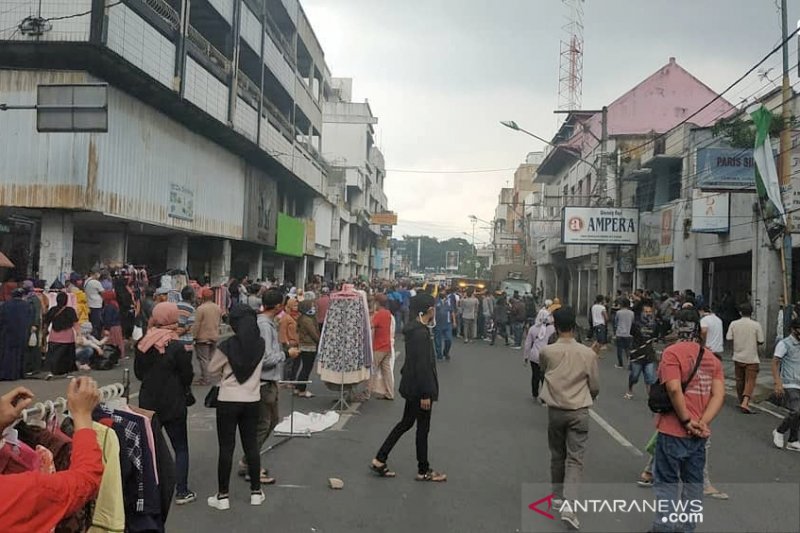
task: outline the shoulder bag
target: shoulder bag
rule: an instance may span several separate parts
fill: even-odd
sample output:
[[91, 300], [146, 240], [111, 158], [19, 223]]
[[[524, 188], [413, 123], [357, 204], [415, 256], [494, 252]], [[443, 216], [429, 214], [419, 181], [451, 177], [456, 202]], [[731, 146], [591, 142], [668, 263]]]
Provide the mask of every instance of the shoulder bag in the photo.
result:
[[[653, 413], [661, 414], [665, 414], [675, 411], [668, 393], [665, 384], [659, 380], [659, 381], [650, 387], [648, 401], [648, 406]], [[686, 382], [681, 383], [682, 390], [684, 393], [688, 385], [694, 377], [702, 361], [704, 349], [701, 344], [695, 364]]]

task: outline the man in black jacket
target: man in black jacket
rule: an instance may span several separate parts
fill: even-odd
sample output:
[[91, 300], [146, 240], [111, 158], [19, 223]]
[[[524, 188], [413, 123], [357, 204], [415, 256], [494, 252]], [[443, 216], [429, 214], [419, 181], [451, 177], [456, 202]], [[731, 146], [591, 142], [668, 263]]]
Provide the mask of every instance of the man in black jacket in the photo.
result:
[[446, 474], [437, 472], [430, 468], [428, 460], [428, 435], [430, 426], [432, 403], [438, 400], [438, 382], [431, 328], [434, 324], [435, 308], [435, 299], [428, 294], [421, 293], [410, 300], [410, 319], [404, 330], [406, 358], [401, 373], [399, 392], [406, 401], [402, 420], [393, 428], [369, 466], [374, 472], [383, 477], [395, 477], [395, 473], [388, 468], [387, 461], [389, 454], [402, 435], [416, 424], [416, 449], [418, 465], [417, 481], [446, 482]]

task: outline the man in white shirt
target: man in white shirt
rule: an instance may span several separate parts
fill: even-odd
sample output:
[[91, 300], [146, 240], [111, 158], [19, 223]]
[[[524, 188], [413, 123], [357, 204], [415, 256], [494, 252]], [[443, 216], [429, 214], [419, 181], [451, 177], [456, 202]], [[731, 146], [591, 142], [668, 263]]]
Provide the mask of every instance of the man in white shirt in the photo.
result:
[[591, 307], [591, 311], [593, 334], [595, 339], [599, 345], [600, 349], [604, 349], [607, 342], [607, 331], [608, 313], [604, 303], [605, 297], [599, 294], [596, 298], [595, 304]]
[[700, 308], [701, 323], [701, 335], [706, 347], [714, 353], [717, 357], [721, 359], [724, 351], [723, 334], [723, 322], [707, 305]]
[[749, 409], [749, 402], [756, 383], [756, 379], [760, 368], [759, 349], [765, 342], [764, 333], [759, 323], [751, 319], [752, 307], [748, 302], [740, 307], [741, 318], [731, 323], [727, 333], [727, 339], [733, 341], [733, 358], [735, 366], [735, 371], [737, 394], [740, 404], [741, 413], [750, 414], [754, 413]]
[[103, 287], [99, 280], [100, 274], [98, 271], [93, 271], [87, 280], [83, 289], [86, 295], [89, 309], [89, 319], [92, 325], [92, 335], [96, 338], [102, 337], [102, 312], [103, 302], [102, 297]]

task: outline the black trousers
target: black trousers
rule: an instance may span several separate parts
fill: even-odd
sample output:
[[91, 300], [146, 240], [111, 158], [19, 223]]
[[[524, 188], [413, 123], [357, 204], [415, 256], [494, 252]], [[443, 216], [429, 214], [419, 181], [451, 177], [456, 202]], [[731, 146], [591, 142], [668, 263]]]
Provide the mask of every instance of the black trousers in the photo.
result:
[[496, 339], [497, 335], [500, 335], [505, 341], [506, 346], [509, 344], [508, 327], [508, 323], [504, 322], [495, 321], [495, 326], [491, 338], [491, 343], [494, 344]]
[[[302, 351], [299, 357], [294, 361], [299, 361], [302, 363], [295, 369], [295, 373], [292, 378], [294, 381], [308, 381], [317, 353], [313, 352]], [[305, 385], [297, 385], [297, 389], [302, 392], [306, 392], [307, 386]]]
[[531, 371], [532, 371], [531, 380], [531, 389], [533, 398], [538, 398], [539, 394], [539, 388], [543, 377], [541, 373], [541, 368], [539, 364], [532, 361], [530, 361]]
[[416, 450], [419, 474], [426, 474], [430, 468], [428, 460], [428, 436], [430, 428], [431, 410], [423, 410], [420, 406], [420, 399], [406, 399], [405, 406], [402, 419], [392, 430], [377, 453], [376, 459], [385, 464], [393, 448], [401, 437], [416, 424]]
[[238, 427], [244, 453], [247, 461], [251, 492], [261, 490], [260, 477], [260, 457], [257, 439], [257, 427], [259, 419], [259, 402], [226, 402], [220, 401], [217, 408], [216, 419], [219, 449], [218, 468], [218, 494], [227, 494], [229, 490], [229, 484], [236, 441], [236, 428]]

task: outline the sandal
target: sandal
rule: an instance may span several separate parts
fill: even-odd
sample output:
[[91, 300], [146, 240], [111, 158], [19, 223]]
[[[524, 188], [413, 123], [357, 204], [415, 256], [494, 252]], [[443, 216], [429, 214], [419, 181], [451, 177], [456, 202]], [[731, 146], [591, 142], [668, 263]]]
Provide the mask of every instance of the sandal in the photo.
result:
[[303, 398], [309, 399], [314, 397], [315, 395], [309, 391], [306, 391], [298, 393], [298, 397]]
[[418, 481], [441, 482], [447, 481], [447, 474], [437, 472], [433, 470], [429, 470], [424, 474], [417, 474], [415, 479]]
[[749, 407], [739, 406], [741, 413], [750, 415], [757, 414], [757, 412], [751, 410]]
[[[259, 478], [260, 484], [265, 485], [272, 485], [276, 483], [276, 478], [270, 477], [267, 470], [262, 469]], [[246, 472], [244, 475], [245, 481], [250, 481], [250, 476]]]
[[709, 489], [704, 491], [704, 496], [708, 496], [715, 499], [724, 500], [729, 500], [729, 495], [714, 488]]
[[630, 400], [634, 397], [632, 393], [625, 393], [623, 397], [626, 400]]
[[388, 468], [388, 465], [385, 463], [380, 463], [375, 460], [370, 464], [370, 469], [378, 475], [378, 476], [383, 477], [392, 478], [396, 477], [396, 473]]
[[647, 488], [652, 487], [654, 483], [652, 474], [643, 473], [637, 481], [637, 485], [640, 487]]

